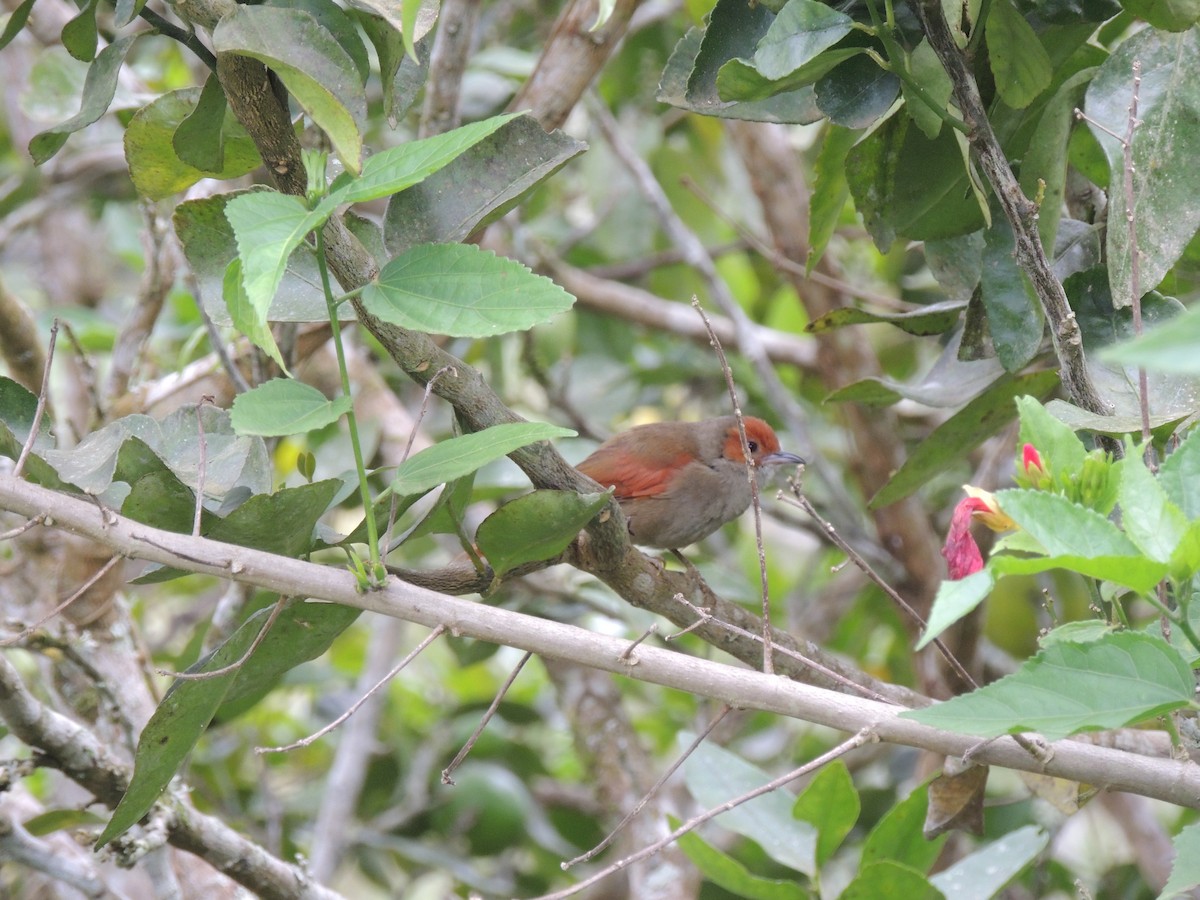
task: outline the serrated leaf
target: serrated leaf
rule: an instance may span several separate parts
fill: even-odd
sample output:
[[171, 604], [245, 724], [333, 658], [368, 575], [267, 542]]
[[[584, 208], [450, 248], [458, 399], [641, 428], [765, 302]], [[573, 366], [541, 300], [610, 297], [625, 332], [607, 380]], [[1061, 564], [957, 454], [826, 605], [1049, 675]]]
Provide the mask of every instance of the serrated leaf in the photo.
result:
[[1016, 672], [975, 691], [925, 709], [905, 711], [901, 716], [938, 728], [988, 737], [1025, 731], [1038, 732], [1051, 742], [1082, 731], [1122, 727], [1190, 705], [1196, 686], [1190, 669], [1178, 652], [1156, 637], [1123, 631], [1088, 643], [1059, 643], [1041, 651]]
[[496, 425], [485, 430], [448, 439], [418, 453], [399, 466], [391, 486], [393, 491], [401, 496], [421, 492], [446, 482], [452, 481], [477, 470], [490, 462], [537, 441], [574, 436], [575, 432], [561, 427], [540, 423], [521, 422]]
[[839, 758], [821, 769], [798, 796], [791, 812], [796, 819], [811, 823], [817, 829], [816, 862], [819, 868], [830, 859], [857, 822], [861, 807], [859, 797], [845, 763]]
[[218, 54], [232, 53], [257, 59], [275, 72], [291, 94], [318, 126], [324, 130], [348, 172], [357, 174], [361, 168], [362, 133], [367, 117], [367, 98], [354, 61], [328, 31], [309, 13], [298, 9], [240, 5], [222, 18], [213, 32], [213, 45]]
[[576, 494], [570, 491], [538, 490], [504, 504], [481, 523], [475, 537], [480, 551], [498, 577], [523, 564], [553, 558], [567, 548], [578, 533], [610, 502], [611, 493]]
[[[792, 802], [789, 795], [776, 791], [755, 798], [722, 814], [714, 821], [721, 826], [756, 841], [768, 855], [778, 862], [809, 875], [815, 872], [816, 831], [809, 823], [796, 820], [791, 815]], [[684, 774], [689, 791], [699, 804], [707, 808], [713, 808], [771, 781], [770, 775], [730, 752], [705, 741], [684, 762]]]
[[1145, 555], [1160, 562], [1169, 562], [1188, 528], [1188, 522], [1181, 509], [1173, 503], [1155, 477], [1146, 466], [1139, 453], [1129, 446], [1125, 457], [1116, 464], [1120, 469], [1119, 502], [1121, 509], [1121, 522], [1125, 533]]
[[570, 308], [575, 299], [549, 279], [531, 272], [526, 266], [470, 244], [428, 244], [415, 247], [385, 265], [377, 280], [366, 286], [361, 294], [364, 307], [372, 314], [385, 321], [418, 331], [457, 337], [485, 337], [530, 328]]
[[[746, 900], [807, 900], [811, 894], [796, 882], [765, 878], [752, 874], [742, 863], [710, 845], [693, 831], [682, 835], [678, 840], [679, 847], [695, 865], [705, 879], [737, 897]], [[678, 828], [679, 820], [668, 816], [671, 829]]]
[[246, 293], [241, 257], [234, 257], [228, 264], [222, 284], [222, 296], [231, 324], [280, 367], [285, 375], [290, 375], [272, 331], [265, 318], [265, 314], [254, 307]]
[[990, 65], [996, 81], [996, 88], [1006, 104], [1015, 109], [1023, 109], [1050, 85], [1052, 69], [1049, 55], [1024, 17], [1009, 0], [998, 0], [992, 4], [987, 22], [987, 36]]
[[254, 310], [258, 321], [264, 321], [292, 253], [312, 230], [323, 223], [326, 216], [307, 210], [300, 198], [273, 191], [257, 191], [238, 195], [225, 203], [225, 214], [234, 232], [242, 268], [242, 285], [248, 302]]
[[1186, 826], [1173, 838], [1172, 843], [1175, 853], [1170, 876], [1159, 897], [1165, 900], [1187, 894], [1200, 884], [1200, 823], [1193, 823]]
[[1020, 423], [1018, 442], [1022, 445], [1031, 443], [1052, 471], [1077, 472], [1082, 468], [1088, 451], [1075, 433], [1075, 429], [1057, 418], [1035, 397], [1018, 397], [1016, 401]]
[[908, 496], [931, 478], [946, 471], [948, 464], [963, 457], [989, 437], [997, 433], [1015, 417], [1014, 397], [1025, 395], [1046, 396], [1058, 386], [1059, 378], [1057, 371], [1050, 370], [1001, 379], [936, 428], [928, 437], [914, 448], [902, 465], [868, 503], [870, 508], [882, 507]]
[[1169, 454], [1159, 467], [1158, 481], [1172, 502], [1182, 509], [1189, 521], [1200, 519], [1200, 429], [1193, 429], [1176, 449]]
[[1097, 512], [1074, 503], [1063, 496], [1034, 490], [1008, 489], [995, 494], [1002, 510], [1041, 545], [1049, 556], [1073, 556], [1082, 558], [1117, 557], [1135, 557], [1140, 555], [1139, 550], [1112, 521]]
[[236, 397], [231, 410], [232, 427], [240, 434], [267, 436], [284, 436], [303, 433], [321, 428], [335, 422], [352, 408], [352, 398], [343, 395], [331, 400], [314, 387], [292, 379], [276, 378]]
[[79, 113], [61, 123], [34, 136], [29, 143], [29, 152], [36, 166], [50, 160], [62, 147], [70, 134], [92, 125], [106, 112], [115, 95], [118, 76], [126, 55], [141, 34], [131, 34], [116, 40], [100, 51], [95, 60], [88, 68]]

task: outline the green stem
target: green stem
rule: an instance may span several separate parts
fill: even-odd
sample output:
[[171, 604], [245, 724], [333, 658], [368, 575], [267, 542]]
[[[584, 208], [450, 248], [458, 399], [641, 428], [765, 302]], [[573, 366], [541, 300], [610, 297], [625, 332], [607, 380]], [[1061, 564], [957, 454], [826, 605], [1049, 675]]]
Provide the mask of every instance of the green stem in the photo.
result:
[[[353, 299], [361, 294], [367, 285], [362, 285], [347, 292], [333, 299], [332, 303], [335, 309], [339, 307], [346, 302]], [[327, 300], [329, 295], [327, 294]]]
[[[965, 134], [969, 134], [971, 130], [967, 124], [947, 111], [943, 106], [939, 106], [923, 87], [911, 75], [903, 64], [892, 65], [875, 50], [867, 49], [866, 54], [885, 71], [890, 71], [898, 77], [909, 91], [927, 106], [945, 123]], [[903, 51], [889, 38], [884, 38], [884, 29], [879, 29], [877, 34], [883, 42], [886, 50], [890, 45], [889, 56], [895, 50], [903, 61]]]
[[[366, 518], [371, 579], [377, 583], [378, 574], [382, 567], [379, 550], [378, 533], [353, 405], [347, 413], [347, 422], [358, 475], [360, 492]], [[348, 371], [337, 313], [337, 302], [333, 296], [326, 258], [322, 231], [319, 227], [315, 232], [317, 263], [327, 304], [334, 345], [341, 379], [342, 391], [348, 397], [352, 396]]]

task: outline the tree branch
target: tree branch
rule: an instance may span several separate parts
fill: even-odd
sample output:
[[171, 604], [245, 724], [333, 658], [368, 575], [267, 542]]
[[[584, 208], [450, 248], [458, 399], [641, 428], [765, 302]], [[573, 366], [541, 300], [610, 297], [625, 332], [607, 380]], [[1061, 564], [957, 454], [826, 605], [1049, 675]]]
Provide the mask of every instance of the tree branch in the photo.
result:
[[[899, 708], [660, 648], [643, 646], [624, 658], [629, 641], [495, 607], [444, 596], [400, 582], [361, 594], [351, 572], [201, 538], [151, 528], [97, 507], [93, 502], [52, 491], [5, 475], [0, 477], [0, 507], [25, 516], [48, 514], [58, 526], [130, 556], [250, 584], [278, 593], [305, 596], [389, 615], [429, 627], [448, 626], [457, 633], [708, 697], [733, 706], [789, 716], [844, 731], [870, 727], [882, 740], [955, 756], [969, 754], [974, 762], [1047, 774], [1147, 796], [1190, 808], [1200, 808], [1200, 768], [1188, 761], [1140, 756], [1072, 740], [1055, 742], [1047, 759], [1037, 760], [1008, 737], [981, 743], [975, 737], [943, 731], [898, 717]], [[57, 738], [49, 742], [44, 736], [47, 711], [35, 702], [6, 662], [0, 659], [0, 674], [11, 672], [0, 693], [0, 711], [18, 736], [61, 758], [70, 775], [110, 802], [123, 790], [127, 776], [106, 751], [75, 724], [54, 713]], [[221, 869], [241, 881], [249, 876], [228, 857], [234, 839], [264, 857], [260, 849], [199, 814], [189, 812], [172, 826], [171, 843], [211, 859], [227, 859]], [[296, 887], [294, 871], [269, 858], [260, 861]], [[255, 889], [274, 897], [275, 882]]]

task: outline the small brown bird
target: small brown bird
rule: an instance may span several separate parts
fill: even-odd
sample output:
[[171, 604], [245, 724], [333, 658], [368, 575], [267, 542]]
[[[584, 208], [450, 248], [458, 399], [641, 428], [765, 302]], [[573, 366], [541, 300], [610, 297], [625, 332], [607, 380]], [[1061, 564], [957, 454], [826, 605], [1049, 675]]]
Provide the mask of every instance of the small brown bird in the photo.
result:
[[[615, 495], [627, 519], [632, 540], [639, 545], [663, 549], [677, 549], [695, 543], [744, 513], [751, 501], [745, 458], [734, 415], [695, 422], [656, 423], [639, 426], [612, 437], [576, 467], [604, 487], [615, 487]], [[783, 464], [803, 464], [801, 457], [781, 450], [774, 430], [761, 419], [745, 416], [744, 423], [753, 465], [759, 468]]]

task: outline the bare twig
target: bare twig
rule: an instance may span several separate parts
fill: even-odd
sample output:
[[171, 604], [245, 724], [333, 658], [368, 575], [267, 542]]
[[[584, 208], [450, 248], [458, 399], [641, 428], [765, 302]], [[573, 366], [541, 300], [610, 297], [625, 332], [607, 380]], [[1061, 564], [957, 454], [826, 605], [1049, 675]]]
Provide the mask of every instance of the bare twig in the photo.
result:
[[446, 785], [456, 784], [451, 777], [452, 773], [458, 768], [474, 746], [488, 723], [495, 714], [503, 698], [524, 667], [533, 656], [532, 652], [526, 652], [514, 667], [496, 693], [491, 703], [473, 732], [452, 760], [441, 772], [441, 782]]
[[631, 642], [627, 648], [619, 655], [619, 659], [631, 665], [636, 664], [636, 658], [634, 652], [641, 643], [658, 632], [658, 627], [657, 623], [652, 623], [638, 638]]
[[60, 321], [57, 317], [52, 324], [40, 389], [30, 432], [15, 464], [13, 475], [19, 477], [37, 439], [46, 408], [49, 386], [49, 382]]
[[733, 709], [728, 705], [723, 705], [703, 730], [671, 764], [628, 814], [596, 845], [585, 853], [560, 864], [564, 871], [579, 863], [589, 861], [609, 846], [624, 827], [638, 815], [678, 769], [695, 751], [700, 745]]
[[12, 646], [21, 642], [29, 637], [40, 627], [64, 611], [102, 579], [115, 566], [125, 558], [119, 554], [113, 556], [73, 593], [49, 612], [14, 636], [0, 641], [0, 647]]
[[353, 704], [341, 715], [327, 725], [307, 737], [288, 745], [276, 747], [257, 747], [254, 751], [258, 754], [288, 752], [305, 747], [337, 728], [347, 720], [374, 694], [383, 687], [435, 640], [449, 629], [443, 624], [439, 624], [399, 663], [382, 679]]
[[219, 669], [208, 671], [191, 673], [185, 672], [176, 672], [160, 669], [156, 670], [158, 674], [181, 680], [187, 680], [198, 681], [221, 677], [239, 669], [251, 656], [256, 651], [291, 598], [280, 595], [266, 621], [256, 635], [251, 644], [240, 658], [234, 662]]
[[6, 541], [14, 538], [36, 526], [45, 524], [46, 518], [43, 514], [31, 518], [21, 525], [14, 528], [6, 532], [0, 533], [0, 541]]
[[875, 738], [869, 728], [863, 728], [853, 736], [815, 759], [753, 790], [741, 795], [690, 819], [666, 837], [618, 861], [569, 888], [536, 898], [536, 900], [559, 900], [573, 895], [617, 872], [639, 861], [655, 854], [680, 838], [723, 813], [758, 797], [776, 790], [785, 785], [818, 769]]
[[774, 674], [773, 645], [771, 630], [769, 585], [762, 529], [761, 499], [753, 455], [750, 450], [743, 416], [732, 372], [720, 341], [712, 327], [707, 315], [697, 297], [693, 296], [692, 305], [702, 319], [709, 334], [711, 344], [719, 360], [736, 420], [750, 490], [755, 529], [755, 535], [759, 566], [762, 613], [763, 659], [763, 671], [767, 674]]

